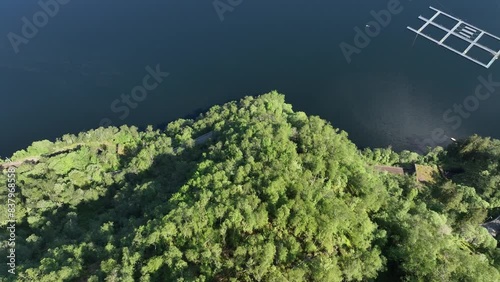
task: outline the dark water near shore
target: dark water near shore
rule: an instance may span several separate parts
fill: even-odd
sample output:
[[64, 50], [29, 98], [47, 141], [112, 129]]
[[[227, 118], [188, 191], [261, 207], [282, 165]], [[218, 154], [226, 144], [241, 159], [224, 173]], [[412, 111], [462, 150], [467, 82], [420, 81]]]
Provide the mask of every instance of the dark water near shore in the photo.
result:
[[[21, 35], [22, 17], [32, 18], [41, 9], [36, 1], [4, 1], [0, 2], [0, 35], [4, 36], [0, 43], [0, 156], [7, 156], [37, 140], [47, 139], [52, 140], [65, 134], [98, 127], [102, 118], [108, 118], [116, 125], [126, 124], [140, 126], [165, 123], [219, 103], [276, 90], [284, 94], [295, 109], [327, 119], [336, 127], [346, 130], [357, 146], [384, 147], [391, 145], [396, 149], [416, 149], [418, 142], [429, 137], [435, 128], [443, 128], [448, 136], [461, 137], [475, 133], [500, 138], [500, 132], [497, 122], [500, 118], [500, 88], [455, 129], [442, 119], [443, 113], [455, 104], [461, 104], [468, 95], [473, 95], [480, 75], [500, 81], [500, 60], [488, 70], [419, 37], [412, 47], [415, 36], [405, 26], [419, 27], [418, 15], [430, 15], [429, 5], [446, 11], [492, 33], [500, 36], [500, 0], [486, 0], [478, 2], [459, 0], [400, 1], [403, 9], [360, 54], [353, 55], [351, 64], [347, 63], [339, 46], [342, 41], [353, 45], [354, 27], [364, 27], [372, 18], [369, 11], [385, 9], [389, 1], [256, 1], [244, 0], [230, 12], [225, 13], [222, 23], [211, 1], [90, 1], [74, 0], [61, 7], [57, 14], [27, 43], [19, 46], [20, 53], [15, 54], [7, 36], [10, 31]], [[147, 74], [145, 67], [158, 65], [171, 74], [123, 119], [109, 108], [112, 102], [142, 83], [142, 78]]]

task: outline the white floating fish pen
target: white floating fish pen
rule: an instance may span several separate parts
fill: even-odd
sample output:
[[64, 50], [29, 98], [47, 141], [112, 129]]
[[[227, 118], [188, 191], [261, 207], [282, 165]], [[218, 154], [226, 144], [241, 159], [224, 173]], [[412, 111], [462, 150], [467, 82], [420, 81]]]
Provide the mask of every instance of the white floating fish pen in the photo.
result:
[[[419, 15], [419, 19], [425, 22], [418, 30], [408, 26], [408, 29], [429, 40], [482, 66], [488, 69], [500, 56], [500, 50], [493, 50], [494, 47], [488, 47], [478, 41], [485, 36], [488, 36], [500, 44], [500, 38], [479, 28], [469, 24], [462, 20], [448, 14], [435, 8], [431, 7], [430, 8], [436, 13], [429, 19]], [[468, 45], [462, 52], [444, 42], [452, 35], [468, 43]], [[469, 53], [473, 47], [477, 47], [491, 54], [489, 61], [483, 62], [476, 58], [472, 57]], [[446, 33], [443, 37], [438, 39], [422, 32], [427, 26], [432, 26], [438, 28]], [[438, 16], [443, 16], [455, 22], [455, 25], [450, 29], [440, 24], [435, 21]]]

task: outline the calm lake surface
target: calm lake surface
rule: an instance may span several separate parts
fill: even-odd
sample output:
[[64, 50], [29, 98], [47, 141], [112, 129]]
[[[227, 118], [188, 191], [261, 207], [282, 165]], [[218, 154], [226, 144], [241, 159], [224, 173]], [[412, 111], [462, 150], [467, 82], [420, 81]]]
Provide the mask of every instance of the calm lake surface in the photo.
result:
[[[351, 64], [347, 62], [339, 46], [342, 41], [354, 46], [355, 26], [363, 28], [373, 17], [369, 11], [386, 9], [389, 1], [296, 1], [256, 1], [244, 0], [221, 20], [211, 1], [94, 1], [72, 0], [59, 9], [27, 44], [20, 44], [16, 55], [7, 35], [11, 32], [22, 36], [22, 16], [32, 20], [35, 13], [42, 10], [37, 1], [1, 1], [0, 6], [0, 44], [0, 156], [5, 157], [37, 140], [52, 140], [63, 135], [98, 127], [102, 119], [107, 118], [115, 125], [126, 124], [140, 126], [162, 124], [224, 102], [276, 90], [286, 95], [287, 102], [293, 104], [295, 109], [327, 119], [335, 126], [346, 131], [358, 146], [383, 147], [391, 145], [396, 149], [417, 149], [419, 142], [430, 137], [434, 128], [442, 128], [448, 136], [459, 138], [475, 133], [500, 139], [500, 87], [455, 128], [443, 119], [443, 113], [474, 93], [480, 75], [500, 81], [500, 60], [488, 70], [421, 37], [417, 38], [405, 26], [420, 27], [419, 15], [432, 15], [431, 6], [441, 9], [489, 32], [500, 36], [500, 0], [467, 1], [463, 0], [417, 1], [401, 0], [402, 13], [392, 16], [390, 23], [358, 54], [353, 54]], [[124, 93], [129, 94], [135, 86], [141, 85], [148, 65], [154, 68], [159, 64], [161, 71], [171, 73], [123, 119], [122, 112], [113, 111], [110, 105]]]

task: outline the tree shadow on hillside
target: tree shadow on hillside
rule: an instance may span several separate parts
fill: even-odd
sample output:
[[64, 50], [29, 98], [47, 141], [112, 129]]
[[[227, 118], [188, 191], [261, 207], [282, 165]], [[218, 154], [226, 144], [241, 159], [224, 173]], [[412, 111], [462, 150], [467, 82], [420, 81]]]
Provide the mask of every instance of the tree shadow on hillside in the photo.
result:
[[[151, 166], [147, 169], [138, 173], [127, 167], [132, 157], [132, 150], [120, 156], [121, 171], [112, 176], [120, 181], [107, 186], [106, 194], [95, 200], [79, 203], [75, 208], [71, 208], [68, 204], [45, 211], [41, 216], [50, 220], [51, 228], [35, 229], [30, 227], [26, 219], [19, 226], [24, 239], [31, 234], [35, 234], [44, 242], [41, 244], [20, 242], [26, 250], [26, 257], [19, 257], [19, 264], [31, 267], [38, 267], [49, 249], [61, 248], [66, 245], [77, 245], [85, 242], [94, 243], [95, 247], [84, 250], [82, 254], [84, 262], [84, 276], [75, 281], [84, 281], [98, 269], [102, 261], [112, 257], [105, 250], [105, 246], [110, 242], [120, 253], [122, 247], [130, 247], [135, 236], [135, 232], [138, 227], [156, 218], [162, 218], [172, 208], [167, 204], [170, 197], [180, 189], [196, 170], [198, 164], [202, 159], [203, 148], [208, 145], [203, 145], [190, 148], [186, 148], [175, 154], [162, 154], [155, 157]], [[60, 255], [54, 256], [55, 262], [45, 268], [44, 273], [60, 270], [62, 266], [67, 265], [71, 255], [60, 251]], [[101, 227], [107, 222], [113, 222], [112, 232], [108, 234]], [[68, 220], [71, 211], [76, 212], [76, 222]]]

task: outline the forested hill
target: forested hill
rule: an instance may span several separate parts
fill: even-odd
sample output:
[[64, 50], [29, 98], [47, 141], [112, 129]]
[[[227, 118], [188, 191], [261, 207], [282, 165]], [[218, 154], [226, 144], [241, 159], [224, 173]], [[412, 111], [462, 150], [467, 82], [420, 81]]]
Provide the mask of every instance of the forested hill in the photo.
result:
[[[1, 232], [1, 281], [358, 281], [500, 281], [500, 253], [495, 238], [480, 224], [500, 214], [500, 174], [499, 169], [500, 141], [475, 136], [452, 145], [445, 150], [438, 148], [423, 156], [407, 151], [396, 153], [389, 148], [360, 151], [345, 134], [320, 118], [293, 111], [282, 95], [273, 92], [256, 98], [251, 97], [212, 108], [195, 120], [176, 120], [162, 130], [147, 129], [141, 133], [135, 127], [103, 128], [75, 135], [66, 135], [55, 142], [41, 141], [13, 155], [10, 162], [3, 162], [0, 183], [7, 184], [15, 167], [16, 201], [15, 276], [7, 272], [8, 232]], [[418, 182], [411, 169], [416, 164], [442, 170], [442, 175], [434, 173], [427, 182]], [[6, 231], [8, 189], [1, 189], [0, 228]], [[376, 171], [374, 165], [395, 165], [405, 168], [405, 176]]]

